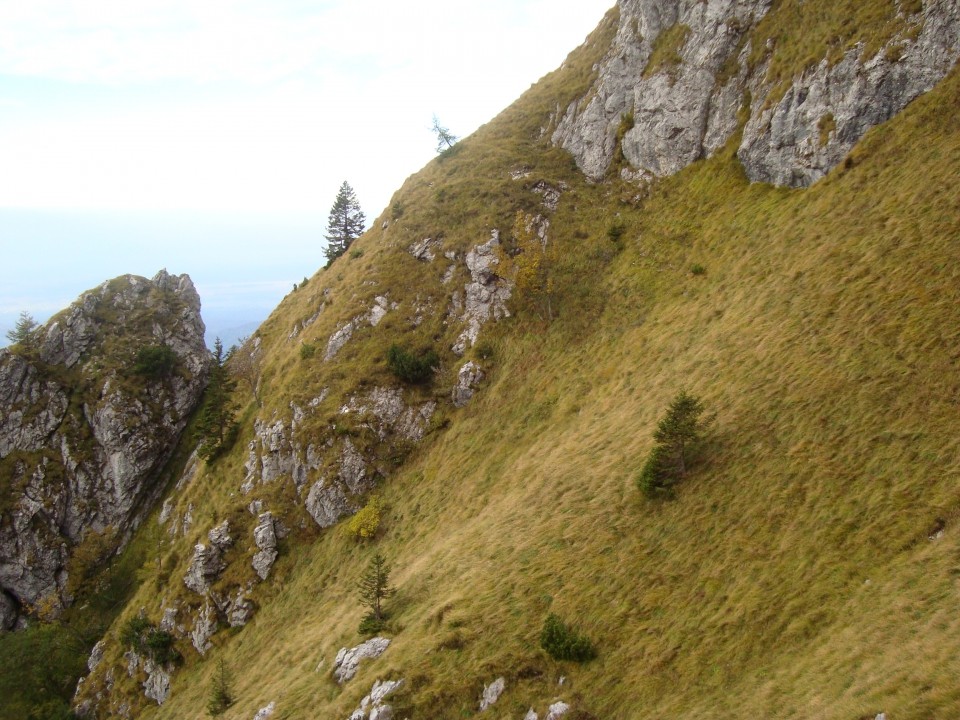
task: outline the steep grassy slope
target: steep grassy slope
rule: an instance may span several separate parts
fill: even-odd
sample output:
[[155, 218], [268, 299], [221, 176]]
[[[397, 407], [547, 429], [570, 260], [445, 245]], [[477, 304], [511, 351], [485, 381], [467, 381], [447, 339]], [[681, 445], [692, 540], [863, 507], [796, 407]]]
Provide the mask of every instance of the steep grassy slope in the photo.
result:
[[[272, 700], [280, 718], [347, 718], [376, 678], [406, 678], [406, 686], [391, 699], [398, 717], [466, 717], [475, 714], [482, 686], [503, 674], [508, 690], [485, 717], [518, 719], [558, 697], [597, 717], [754, 718], [948, 718], [960, 716], [960, 621], [956, 613], [960, 567], [960, 416], [957, 239], [960, 235], [960, 75], [956, 74], [893, 121], [871, 132], [841, 168], [807, 191], [748, 184], [733, 153], [737, 143], [644, 192], [618, 181], [588, 186], [565, 155], [541, 141], [551, 110], [582, 92], [608, 27], [491, 124], [408, 180], [395, 197], [399, 213], [386, 213], [346, 256], [287, 298], [261, 329], [263, 409], [249, 402], [238, 447], [194, 479], [175, 500], [180, 513], [190, 503], [204, 510], [192, 533], [165, 549], [165, 584], [146, 583], [127, 614], [144, 607], [152, 617], [185, 592], [180, 581], [193, 543], [223, 516], [249, 535], [239, 484], [253, 417], [271, 418], [329, 389], [308, 430], [324, 434], [345, 394], [390, 381], [384, 351], [392, 341], [441, 351], [443, 370], [431, 388], [407, 389], [407, 398], [444, 403], [423, 445], [398, 458], [378, 487], [386, 506], [384, 530], [373, 543], [357, 543], [342, 525], [323, 532], [297, 527], [292, 486], [281, 483], [263, 497], [275, 508], [286, 502], [293, 527], [270, 581], [253, 591], [260, 610], [249, 626], [214, 636], [215, 647], [201, 663], [186, 642], [170, 700], [142, 712], [148, 718], [202, 717], [218, 658], [233, 671], [237, 702], [223, 717], [248, 718]], [[447, 297], [463, 280], [443, 286], [444, 263], [420, 264], [406, 250], [415, 241], [443, 236], [443, 249], [463, 253], [499, 228], [507, 237], [516, 211], [541, 212], [537, 180], [568, 185], [550, 218], [556, 319], [546, 322], [536, 296], [517, 294], [510, 302], [514, 317], [482, 329], [489, 380], [466, 408], [455, 411], [446, 400], [459, 362], [448, 349], [458, 330], [446, 320]], [[717, 417], [702, 464], [669, 502], [646, 501], [634, 484], [659, 416], [681, 387], [701, 397]], [[328, 674], [337, 649], [359, 643], [355, 582], [375, 550], [395, 566], [388, 651], [341, 689]], [[576, 623], [596, 644], [600, 656], [586, 665], [553, 662], [537, 645], [542, 622], [550, 611]], [[329, 364], [321, 361], [328, 336], [380, 293], [401, 305], [375, 328], [363, 328]], [[411, 323], [414, 307], [424, 307], [424, 322]]]

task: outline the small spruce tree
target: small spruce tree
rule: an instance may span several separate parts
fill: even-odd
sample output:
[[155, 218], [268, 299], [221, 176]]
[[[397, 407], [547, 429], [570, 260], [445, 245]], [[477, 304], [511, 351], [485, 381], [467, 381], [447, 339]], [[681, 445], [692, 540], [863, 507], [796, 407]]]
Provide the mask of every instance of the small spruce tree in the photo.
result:
[[204, 402], [197, 425], [198, 453], [204, 460], [212, 461], [225, 449], [234, 432], [235, 424], [232, 396], [236, 383], [228, 371], [226, 358], [221, 340], [216, 338], [213, 355], [214, 362], [211, 370], [209, 382], [204, 395]]
[[234, 699], [231, 687], [231, 677], [222, 658], [220, 658], [216, 669], [211, 687], [207, 708], [208, 712], [210, 716], [218, 716], [222, 714], [234, 703]]
[[329, 215], [326, 238], [328, 245], [324, 252], [328, 261], [328, 265], [347, 251], [354, 240], [362, 234], [365, 228], [365, 218], [353, 189], [345, 180], [339, 190]]
[[651, 497], [668, 493], [675, 484], [686, 476], [704, 431], [712, 421], [712, 417], [703, 418], [704, 406], [699, 399], [682, 390], [671, 403], [666, 414], [660, 421], [653, 437], [657, 443], [651, 451], [637, 480], [644, 493]]
[[17, 344], [28, 348], [32, 347], [32, 335], [38, 324], [30, 314], [22, 310], [13, 329], [8, 331], [5, 335], [12, 344]]
[[391, 596], [397, 591], [389, 585], [390, 568], [382, 554], [376, 553], [358, 583], [358, 596], [362, 604], [370, 609], [370, 617], [378, 623], [382, 622], [385, 616], [382, 605], [383, 601]]

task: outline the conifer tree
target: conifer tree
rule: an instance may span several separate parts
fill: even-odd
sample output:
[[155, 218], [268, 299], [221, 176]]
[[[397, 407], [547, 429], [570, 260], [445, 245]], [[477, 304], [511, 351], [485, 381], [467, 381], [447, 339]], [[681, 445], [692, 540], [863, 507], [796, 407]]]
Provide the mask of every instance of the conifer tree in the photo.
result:
[[713, 417], [702, 418], [705, 408], [699, 399], [682, 390], [671, 403], [666, 414], [660, 421], [653, 437], [657, 443], [651, 451], [638, 479], [641, 488], [647, 495], [652, 496], [669, 492], [674, 484], [686, 476], [694, 451], [701, 440], [704, 431], [712, 421]]
[[433, 116], [431, 131], [437, 136], [437, 146], [436, 151], [441, 154], [445, 154], [452, 149], [454, 145], [458, 142], [459, 138], [450, 132], [448, 128], [442, 126], [437, 116]]
[[382, 555], [377, 553], [371, 560], [358, 584], [358, 597], [363, 605], [370, 608], [373, 618], [377, 621], [381, 621], [383, 617], [382, 601], [395, 593], [395, 589], [389, 586], [389, 578], [390, 568]]
[[217, 337], [213, 351], [214, 362], [204, 397], [204, 403], [197, 426], [197, 434], [199, 439], [198, 454], [207, 461], [215, 459], [226, 446], [235, 425], [232, 397], [236, 382], [230, 375], [226, 364], [227, 360], [221, 340]]
[[34, 330], [38, 327], [38, 323], [34, 319], [28, 312], [22, 311], [19, 316], [14, 328], [6, 333], [6, 336], [11, 343], [27, 346], [31, 344], [32, 334]]
[[353, 189], [345, 180], [339, 190], [329, 215], [326, 238], [328, 245], [325, 250], [325, 254], [328, 260], [328, 264], [345, 253], [355, 239], [363, 233], [365, 226], [365, 218]]

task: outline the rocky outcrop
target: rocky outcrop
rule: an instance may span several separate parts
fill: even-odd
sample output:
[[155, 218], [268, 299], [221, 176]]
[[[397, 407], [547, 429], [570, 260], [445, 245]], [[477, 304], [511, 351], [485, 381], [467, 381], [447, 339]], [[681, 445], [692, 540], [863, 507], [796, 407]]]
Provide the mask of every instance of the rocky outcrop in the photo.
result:
[[[248, 458], [245, 464], [246, 476], [240, 488], [243, 493], [251, 493], [256, 486], [271, 483], [283, 478], [291, 478], [309, 514], [320, 527], [327, 528], [358, 509], [357, 498], [373, 488], [376, 476], [386, 474], [377, 458], [392, 457], [396, 446], [420, 441], [425, 436], [437, 402], [430, 400], [418, 405], [407, 405], [401, 388], [375, 387], [368, 392], [349, 396], [340, 407], [337, 423], [331, 426], [326, 437], [315, 430], [301, 433], [302, 427], [326, 396], [326, 392], [302, 406], [292, 403], [290, 420], [276, 418], [270, 424], [258, 419], [254, 423], [255, 437], [248, 447]], [[374, 447], [361, 451], [348, 434], [341, 431], [340, 427], [372, 429], [377, 441]], [[255, 562], [265, 567], [271, 553], [269, 547], [259, 545]], [[267, 542], [269, 533], [264, 530], [263, 541]]]
[[192, 630], [190, 634], [191, 641], [194, 647], [201, 656], [205, 655], [206, 651], [212, 647], [210, 639], [216, 631], [218, 625], [216, 608], [207, 603], [199, 612], [197, 616]]
[[[0, 626], [9, 627], [11, 610], [40, 604], [55, 611], [70, 601], [66, 568], [73, 547], [92, 534], [102, 535], [102, 544], [116, 546], [125, 543], [162, 489], [156, 481], [202, 393], [209, 364], [198, 296], [188, 275], [174, 276], [162, 271], [151, 280], [125, 275], [86, 293], [18, 347], [0, 351], [0, 474], [9, 480], [0, 488]], [[168, 365], [152, 371], [137, 367], [138, 354], [151, 348], [167, 352]]]
[[278, 539], [275, 521], [271, 512], [259, 514], [258, 524], [254, 530], [254, 542], [259, 551], [253, 556], [252, 566], [262, 580], [266, 580], [273, 565], [278, 555], [277, 547]]
[[796, 79], [781, 99], [768, 108], [761, 94], [755, 103], [758, 107], [746, 124], [738, 154], [750, 179], [795, 187], [809, 186], [841, 162], [857, 141], [872, 127], [886, 121], [902, 110], [911, 100], [928, 91], [949, 72], [960, 55], [960, 3], [942, 0], [924, 3], [921, 29], [917, 38], [896, 37], [871, 58], [862, 58], [860, 48], [848, 51], [838, 63], [832, 64], [826, 59]]
[[485, 376], [481, 367], [472, 361], [468, 361], [459, 369], [457, 380], [452, 392], [452, 402], [457, 407], [462, 407], [466, 405], [473, 396], [477, 387], [483, 380]]
[[465, 260], [472, 281], [464, 286], [464, 295], [455, 294], [451, 314], [466, 326], [451, 348], [455, 354], [462, 355], [468, 347], [476, 343], [481, 328], [488, 321], [509, 317], [509, 311], [506, 304], [511, 296], [513, 285], [508, 279], [501, 277], [495, 272], [500, 261], [498, 251], [500, 246], [499, 231], [494, 229], [488, 242], [476, 246], [467, 253]]
[[[704, 3], [693, 0], [619, 0], [620, 18], [614, 41], [598, 69], [597, 79], [587, 96], [570, 104], [557, 122], [552, 141], [570, 152], [585, 175], [596, 181], [606, 176], [618, 156], [623, 157], [625, 177], [668, 176], [724, 145], [738, 127], [738, 114], [749, 96], [752, 100], [738, 155], [750, 179], [797, 187], [810, 185], [836, 165], [869, 128], [888, 119], [945, 76], [960, 55], [960, 11], [956, 0], [937, 0], [924, 4], [922, 17], [905, 18], [904, 28], [873, 56], [864, 59], [860, 46], [849, 51], [834, 65], [826, 59], [794, 80], [782, 98], [770, 102], [780, 90], [766, 80], [767, 64], [749, 65], [751, 32], [771, 8], [771, 0], [714, 0]], [[657, 61], [657, 44], [670, 46], [666, 63]], [[915, 40], [910, 37], [917, 27], [921, 29]]]
[[391, 640], [381, 637], [375, 637], [351, 649], [343, 648], [339, 650], [334, 663], [333, 674], [338, 683], [343, 683], [353, 678], [357, 671], [361, 660], [379, 657], [389, 646]]
[[366, 419], [365, 425], [374, 430], [380, 440], [385, 440], [392, 434], [409, 441], [418, 442], [423, 438], [436, 407], [435, 401], [429, 401], [417, 407], [409, 406], [404, 402], [402, 389], [394, 387], [376, 387], [364, 396], [351, 396], [340, 411], [342, 415], [353, 413]]

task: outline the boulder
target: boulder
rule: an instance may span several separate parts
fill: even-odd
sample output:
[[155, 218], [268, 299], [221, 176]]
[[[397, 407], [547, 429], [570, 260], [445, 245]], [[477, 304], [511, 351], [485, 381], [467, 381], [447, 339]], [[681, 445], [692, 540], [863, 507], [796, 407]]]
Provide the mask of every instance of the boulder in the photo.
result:
[[505, 689], [505, 678], [501, 677], [484, 687], [478, 709], [482, 712], [486, 710], [494, 704], [495, 704]]
[[353, 678], [357, 671], [361, 660], [379, 657], [389, 646], [391, 640], [381, 637], [375, 637], [351, 649], [343, 648], [339, 651], [335, 659], [333, 671], [334, 678], [341, 684]]

